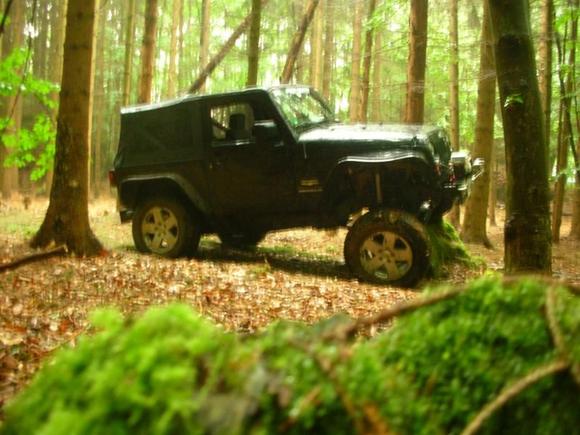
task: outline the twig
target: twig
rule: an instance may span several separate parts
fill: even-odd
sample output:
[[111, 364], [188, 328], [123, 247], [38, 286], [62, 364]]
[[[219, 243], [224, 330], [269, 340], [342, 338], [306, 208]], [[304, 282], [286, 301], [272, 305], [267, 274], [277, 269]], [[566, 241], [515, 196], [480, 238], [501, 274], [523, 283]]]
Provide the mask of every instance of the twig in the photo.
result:
[[67, 248], [63, 245], [48, 251], [32, 254], [13, 261], [5, 264], [0, 264], [0, 273], [15, 269], [26, 264], [27, 264], [45, 259], [66, 254], [68, 252]]
[[8, 1], [5, 6], [2, 18], [0, 24], [0, 37], [4, 32], [5, 26], [8, 16], [9, 15], [11, 6], [12, 6], [13, 0], [8, 0]]
[[426, 297], [414, 299], [410, 301], [399, 303], [372, 316], [358, 319], [349, 324], [344, 327], [332, 332], [328, 338], [332, 339], [345, 340], [353, 337], [355, 333], [365, 328], [379, 323], [383, 323], [396, 317], [416, 310], [423, 307], [435, 304], [442, 301], [454, 298], [465, 291], [465, 287], [461, 287], [444, 292], [434, 294]]
[[580, 367], [576, 364], [574, 364], [567, 348], [565, 340], [557, 320], [556, 313], [556, 304], [557, 302], [556, 297], [557, 295], [554, 287], [550, 287], [547, 291], [546, 296], [546, 317], [550, 332], [555, 346], [560, 358], [564, 361], [568, 362], [570, 366], [570, 372], [575, 382], [580, 386]]
[[557, 360], [540, 367], [519, 380], [504, 390], [492, 401], [483, 407], [476, 417], [470, 423], [463, 431], [460, 435], [473, 435], [479, 430], [484, 422], [497, 410], [507, 403], [511, 399], [516, 396], [525, 389], [542, 379], [553, 374], [566, 370], [569, 366], [568, 361]]

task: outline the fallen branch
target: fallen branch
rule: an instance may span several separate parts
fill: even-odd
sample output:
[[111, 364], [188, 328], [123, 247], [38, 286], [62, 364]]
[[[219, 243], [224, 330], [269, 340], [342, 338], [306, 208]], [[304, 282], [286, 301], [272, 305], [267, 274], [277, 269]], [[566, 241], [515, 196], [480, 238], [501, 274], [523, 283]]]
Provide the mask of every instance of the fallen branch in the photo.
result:
[[351, 338], [361, 330], [376, 324], [383, 323], [398, 316], [412, 312], [420, 308], [438, 303], [439, 302], [453, 298], [465, 291], [464, 286], [456, 289], [434, 294], [427, 297], [419, 298], [397, 304], [378, 313], [372, 316], [358, 319], [349, 324], [344, 327], [332, 332], [328, 338], [332, 339], [345, 340]]
[[561, 359], [568, 362], [570, 366], [570, 374], [580, 388], [580, 367], [576, 364], [574, 364], [571, 357], [557, 319], [556, 312], [557, 295], [554, 287], [550, 287], [547, 291], [546, 296], [546, 312], [545, 310], [548, 325], [555, 347]]
[[68, 251], [66, 246], [62, 245], [51, 250], [43, 252], [32, 254], [13, 261], [5, 264], [0, 264], [0, 273], [15, 269], [24, 265], [56, 256], [60, 256], [66, 254]]
[[535, 370], [505, 389], [491, 402], [484, 406], [478, 414], [464, 430], [460, 435], [473, 435], [480, 429], [482, 425], [495, 411], [499, 409], [514, 397], [530, 386], [542, 379], [553, 374], [566, 370], [569, 366], [568, 361], [557, 360]]

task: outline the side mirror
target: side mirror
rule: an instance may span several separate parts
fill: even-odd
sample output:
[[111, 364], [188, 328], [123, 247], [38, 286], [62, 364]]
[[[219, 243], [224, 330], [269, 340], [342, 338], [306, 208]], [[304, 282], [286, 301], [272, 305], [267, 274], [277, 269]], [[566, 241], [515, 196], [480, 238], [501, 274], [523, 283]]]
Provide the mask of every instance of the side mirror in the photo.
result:
[[274, 121], [270, 120], [264, 120], [260, 121], [255, 121], [253, 128], [253, 134], [257, 141], [258, 142], [268, 142], [278, 140], [280, 136], [278, 129]]

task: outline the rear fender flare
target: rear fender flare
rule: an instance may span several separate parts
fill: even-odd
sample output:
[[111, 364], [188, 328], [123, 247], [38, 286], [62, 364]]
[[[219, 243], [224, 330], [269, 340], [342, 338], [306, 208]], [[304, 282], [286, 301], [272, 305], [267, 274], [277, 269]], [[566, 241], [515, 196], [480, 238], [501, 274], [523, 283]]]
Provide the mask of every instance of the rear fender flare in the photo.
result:
[[119, 197], [122, 204], [130, 209], [134, 209], [140, 200], [142, 195], [149, 196], [153, 194], [173, 193], [178, 195], [181, 194], [191, 201], [194, 207], [203, 214], [207, 214], [209, 210], [208, 204], [199, 193], [197, 189], [181, 176], [173, 174], [167, 174], [162, 173], [153, 175], [150, 174], [146, 175], [129, 177], [123, 181], [119, 186]]

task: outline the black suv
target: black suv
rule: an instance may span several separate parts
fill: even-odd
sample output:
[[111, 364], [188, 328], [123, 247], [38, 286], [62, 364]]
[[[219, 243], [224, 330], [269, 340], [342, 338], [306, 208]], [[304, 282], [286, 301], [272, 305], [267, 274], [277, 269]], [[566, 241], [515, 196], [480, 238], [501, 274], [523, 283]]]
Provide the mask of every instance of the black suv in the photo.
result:
[[298, 227], [332, 228], [349, 226], [344, 246], [345, 262], [356, 276], [368, 281], [412, 287], [424, 275], [428, 267], [429, 245], [423, 225], [442, 216], [456, 202], [465, 199], [475, 173], [466, 154], [451, 152], [447, 136], [442, 128], [413, 125], [347, 125], [337, 122], [330, 108], [312, 88], [301, 86], [280, 86], [267, 89], [253, 88], [237, 92], [187, 97], [164, 103], [127, 108], [122, 111], [120, 141], [110, 180], [117, 188], [121, 222], [131, 221], [135, 246], [140, 251], [171, 257], [194, 254], [202, 234], [216, 233], [223, 243], [235, 247], [256, 246], [269, 231]]

